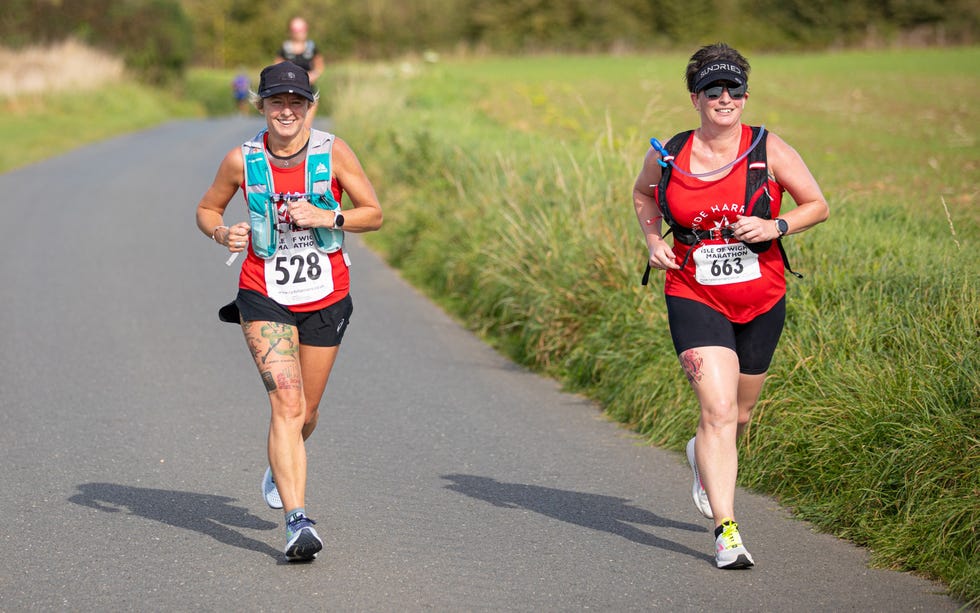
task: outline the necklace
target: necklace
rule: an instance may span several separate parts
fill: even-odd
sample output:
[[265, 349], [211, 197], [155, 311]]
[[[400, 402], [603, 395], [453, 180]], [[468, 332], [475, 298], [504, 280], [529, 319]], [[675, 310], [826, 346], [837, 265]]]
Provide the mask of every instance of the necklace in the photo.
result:
[[266, 150], [269, 156], [279, 161], [285, 166], [289, 166], [292, 164], [291, 160], [304, 152], [307, 148], [309, 143], [309, 138], [304, 145], [297, 151], [291, 154], [284, 156], [277, 155], [268, 147]]

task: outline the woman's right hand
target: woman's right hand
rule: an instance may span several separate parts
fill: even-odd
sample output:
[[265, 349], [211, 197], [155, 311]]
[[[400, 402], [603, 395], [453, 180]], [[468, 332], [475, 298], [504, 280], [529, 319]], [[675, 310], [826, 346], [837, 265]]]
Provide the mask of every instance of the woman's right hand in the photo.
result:
[[238, 253], [244, 251], [248, 245], [250, 227], [247, 222], [239, 222], [228, 229], [227, 234], [227, 238], [224, 243], [231, 253]]
[[676, 261], [677, 258], [673, 251], [673, 249], [663, 238], [654, 239], [653, 244], [650, 248], [650, 255], [649, 262], [651, 267], [655, 269], [668, 270], [677, 270], [681, 268]]

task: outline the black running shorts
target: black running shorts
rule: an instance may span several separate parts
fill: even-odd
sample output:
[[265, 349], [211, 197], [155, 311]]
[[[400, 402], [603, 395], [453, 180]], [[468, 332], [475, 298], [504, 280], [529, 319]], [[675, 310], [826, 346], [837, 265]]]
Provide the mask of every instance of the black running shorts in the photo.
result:
[[253, 290], [239, 289], [235, 304], [243, 321], [270, 321], [295, 326], [298, 330], [300, 343], [305, 345], [327, 347], [340, 346], [354, 308], [350, 294], [338, 302], [317, 311], [307, 312], [293, 312], [271, 299]]
[[768, 370], [785, 322], [785, 296], [768, 311], [743, 324], [733, 323], [720, 313], [705, 304], [693, 300], [666, 295], [666, 301], [670, 331], [677, 355], [692, 348], [708, 346], [723, 346], [735, 351], [739, 360], [739, 371], [744, 374], [763, 374]]

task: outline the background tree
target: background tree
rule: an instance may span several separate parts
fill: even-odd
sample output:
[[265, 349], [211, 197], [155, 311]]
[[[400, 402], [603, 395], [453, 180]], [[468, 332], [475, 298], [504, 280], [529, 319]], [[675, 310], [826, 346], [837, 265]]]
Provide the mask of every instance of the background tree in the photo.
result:
[[328, 62], [345, 58], [378, 59], [431, 50], [503, 53], [643, 51], [671, 49], [689, 50], [692, 46], [724, 39], [746, 51], [811, 50], [841, 46], [899, 44], [973, 44], [980, 16], [980, 4], [972, 0], [688, 0], [681, 4], [650, 0], [361, 0], [280, 0], [275, 5], [248, 0], [5, 0], [0, 20], [0, 40], [9, 48], [73, 38], [124, 55], [128, 65], [153, 82], [168, 80], [192, 63], [209, 67], [259, 66], [271, 61], [286, 35], [289, 18], [300, 15], [308, 21], [311, 35]]

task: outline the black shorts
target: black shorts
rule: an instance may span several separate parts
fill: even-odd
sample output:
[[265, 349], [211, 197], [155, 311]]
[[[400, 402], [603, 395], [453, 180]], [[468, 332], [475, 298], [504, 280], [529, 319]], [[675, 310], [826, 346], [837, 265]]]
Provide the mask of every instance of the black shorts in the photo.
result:
[[694, 347], [720, 346], [732, 349], [738, 356], [740, 374], [763, 374], [768, 370], [785, 322], [785, 295], [770, 310], [743, 324], [733, 323], [720, 313], [705, 304], [692, 300], [667, 295], [666, 301], [670, 331], [677, 355]]
[[219, 310], [219, 318], [223, 321], [233, 321], [237, 323], [239, 318], [243, 321], [270, 321], [295, 326], [298, 330], [300, 344], [327, 347], [339, 346], [351, 319], [353, 308], [352, 297], [348, 295], [338, 302], [317, 311], [307, 312], [294, 312], [256, 291], [240, 289], [235, 301]]

